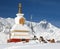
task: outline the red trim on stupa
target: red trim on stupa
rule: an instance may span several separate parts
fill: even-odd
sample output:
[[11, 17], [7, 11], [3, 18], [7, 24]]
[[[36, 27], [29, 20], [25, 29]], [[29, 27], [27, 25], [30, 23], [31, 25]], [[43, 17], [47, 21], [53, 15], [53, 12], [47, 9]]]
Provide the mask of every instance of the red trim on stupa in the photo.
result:
[[19, 42], [20, 42], [24, 41], [29, 42], [29, 39], [18, 39], [14, 38], [16, 39], [11, 39], [7, 40], [8, 43], [12, 42], [16, 42], [14, 43]]

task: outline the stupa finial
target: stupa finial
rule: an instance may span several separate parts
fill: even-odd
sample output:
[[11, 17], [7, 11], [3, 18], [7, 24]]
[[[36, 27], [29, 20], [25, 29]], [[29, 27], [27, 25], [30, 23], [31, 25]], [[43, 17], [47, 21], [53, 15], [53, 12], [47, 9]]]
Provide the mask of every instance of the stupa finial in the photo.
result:
[[18, 5], [18, 13], [22, 13], [22, 4], [20, 2]]

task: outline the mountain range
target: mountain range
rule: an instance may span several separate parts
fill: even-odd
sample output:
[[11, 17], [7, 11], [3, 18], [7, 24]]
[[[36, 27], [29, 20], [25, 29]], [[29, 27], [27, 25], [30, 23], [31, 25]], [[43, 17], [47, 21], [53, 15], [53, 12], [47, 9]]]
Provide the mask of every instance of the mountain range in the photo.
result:
[[[60, 28], [57, 27], [53, 25], [49, 22], [45, 20], [40, 21], [39, 23], [35, 22], [31, 22], [26, 20], [25, 23], [30, 29], [31, 27], [31, 23], [34, 31], [34, 35], [36, 35], [38, 37], [42, 36], [46, 39], [54, 39], [57, 40], [55, 41], [60, 40]], [[14, 20], [14, 18], [4, 18], [0, 17], [0, 43], [4, 43], [2, 42], [6, 43], [7, 38], [8, 40], [8, 35], [10, 32], [10, 30], [15, 23]]]

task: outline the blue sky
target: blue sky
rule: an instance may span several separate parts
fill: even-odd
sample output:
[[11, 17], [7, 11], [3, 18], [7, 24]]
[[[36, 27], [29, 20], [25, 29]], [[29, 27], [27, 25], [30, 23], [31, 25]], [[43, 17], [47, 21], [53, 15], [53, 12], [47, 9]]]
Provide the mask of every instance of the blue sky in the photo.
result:
[[16, 17], [16, 13], [18, 12], [18, 3], [21, 2], [22, 3], [23, 13], [25, 14], [24, 16], [27, 20], [31, 20], [30, 19], [31, 14], [33, 17], [33, 21], [38, 22], [44, 19], [45, 19], [49, 22], [50, 22], [54, 25], [58, 27], [60, 27], [60, 0], [0, 0], [0, 17], [6, 17], [4, 18], [11, 17], [13, 18]]

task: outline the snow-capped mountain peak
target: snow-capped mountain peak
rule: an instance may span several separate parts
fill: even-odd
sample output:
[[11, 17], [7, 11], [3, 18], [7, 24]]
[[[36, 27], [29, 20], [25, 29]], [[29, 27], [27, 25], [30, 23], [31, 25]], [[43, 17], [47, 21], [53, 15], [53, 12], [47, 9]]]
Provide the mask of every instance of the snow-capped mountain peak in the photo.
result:
[[41, 22], [37, 25], [40, 25], [41, 28], [46, 29], [50, 27], [50, 24], [46, 21], [42, 20], [44, 21], [39, 21]]

